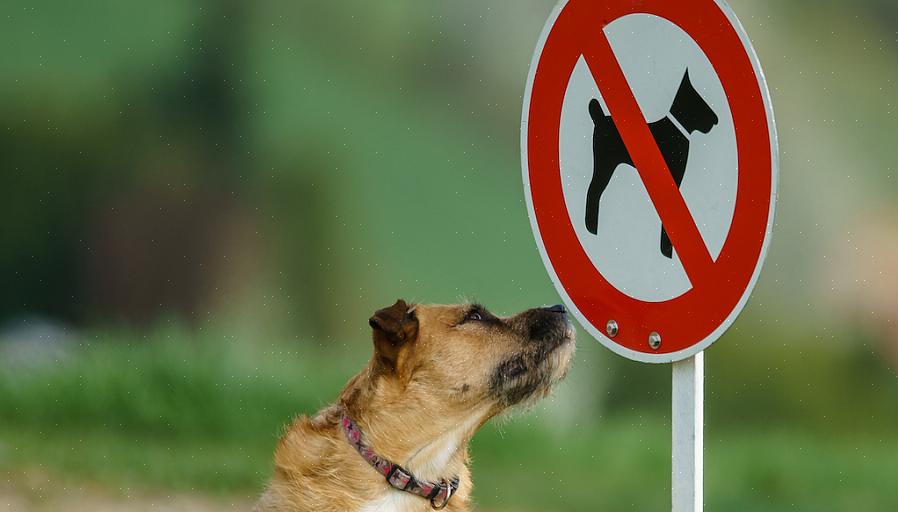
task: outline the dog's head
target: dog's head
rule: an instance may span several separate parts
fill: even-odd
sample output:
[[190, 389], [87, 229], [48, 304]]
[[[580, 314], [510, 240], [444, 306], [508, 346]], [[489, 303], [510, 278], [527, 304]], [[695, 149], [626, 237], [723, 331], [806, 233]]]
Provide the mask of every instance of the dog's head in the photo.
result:
[[719, 120], [716, 114], [694, 87], [691, 81], [687, 70], [684, 75], [671, 108], [671, 113], [690, 133], [697, 131], [706, 134], [717, 124]]
[[469, 408], [488, 409], [492, 415], [514, 405], [538, 399], [546, 395], [554, 384], [565, 376], [574, 352], [574, 331], [563, 306], [530, 309], [509, 317], [498, 317], [478, 304], [446, 305], [411, 305], [399, 299], [395, 304], [376, 312], [368, 321], [373, 330], [375, 353], [372, 365], [382, 378], [395, 381], [401, 388], [405, 399], [458, 410]]

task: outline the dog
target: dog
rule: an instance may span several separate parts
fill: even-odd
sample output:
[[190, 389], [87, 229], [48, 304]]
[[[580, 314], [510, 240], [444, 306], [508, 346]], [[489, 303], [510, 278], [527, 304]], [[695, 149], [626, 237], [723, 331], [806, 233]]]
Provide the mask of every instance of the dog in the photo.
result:
[[[685, 174], [689, 152], [689, 136], [696, 131], [706, 134], [718, 123], [718, 117], [692, 85], [687, 68], [668, 114], [664, 118], [649, 124], [650, 130], [665, 160], [678, 189]], [[611, 116], [605, 115], [598, 100], [592, 98], [587, 106], [594, 124], [593, 147], [594, 162], [593, 175], [586, 196], [585, 223], [587, 230], [593, 234], [598, 234], [599, 202], [617, 167], [624, 163], [633, 166], [633, 162]], [[662, 225], [660, 247], [661, 253], [668, 258], [672, 258], [673, 248], [666, 231]]]
[[370, 317], [374, 349], [368, 365], [348, 382], [336, 402], [311, 417], [300, 416], [286, 430], [275, 449], [273, 478], [255, 507], [255, 512], [348, 511], [421, 512], [444, 508], [454, 512], [466, 511], [472, 488], [467, 442], [487, 420], [514, 406], [533, 403], [546, 395], [566, 374], [575, 350], [574, 330], [563, 305], [535, 308], [501, 319], [479, 305], [410, 305], [401, 299]]

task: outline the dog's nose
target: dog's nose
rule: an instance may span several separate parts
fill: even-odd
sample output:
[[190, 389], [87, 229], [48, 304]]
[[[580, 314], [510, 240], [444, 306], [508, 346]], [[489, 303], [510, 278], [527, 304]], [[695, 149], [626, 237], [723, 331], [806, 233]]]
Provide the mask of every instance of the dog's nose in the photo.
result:
[[559, 313], [561, 314], [566, 313], [566, 308], [561, 304], [557, 304], [546, 308], [544, 308], [548, 311], [554, 313]]

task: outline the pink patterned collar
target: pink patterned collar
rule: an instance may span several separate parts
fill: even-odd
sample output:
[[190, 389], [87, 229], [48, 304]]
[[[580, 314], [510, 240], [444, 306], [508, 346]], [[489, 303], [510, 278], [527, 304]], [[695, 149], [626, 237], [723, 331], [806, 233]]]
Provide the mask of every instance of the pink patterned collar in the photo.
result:
[[433, 509], [443, 509], [459, 487], [459, 478], [456, 476], [448, 480], [444, 479], [438, 484], [419, 480], [402, 467], [376, 454], [364, 440], [362, 433], [357, 424], [344, 413], [341, 419], [342, 428], [348, 440], [368, 463], [384, 476], [389, 484], [396, 489], [417, 495], [429, 500]]

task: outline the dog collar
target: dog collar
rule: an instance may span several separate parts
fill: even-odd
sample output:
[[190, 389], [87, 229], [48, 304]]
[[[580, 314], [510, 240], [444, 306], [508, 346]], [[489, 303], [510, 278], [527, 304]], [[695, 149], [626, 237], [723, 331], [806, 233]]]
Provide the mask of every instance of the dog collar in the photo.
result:
[[429, 500], [434, 509], [443, 509], [460, 485], [458, 475], [448, 480], [444, 479], [438, 484], [420, 480], [414, 477], [411, 473], [400, 466], [376, 454], [364, 440], [358, 425], [344, 413], [341, 419], [341, 426], [348, 440], [368, 463], [386, 478], [387, 482], [395, 489], [411, 493]]
[[671, 121], [674, 125], [685, 137], [689, 138], [690, 133], [685, 127], [672, 113], [668, 113], [666, 117]]

